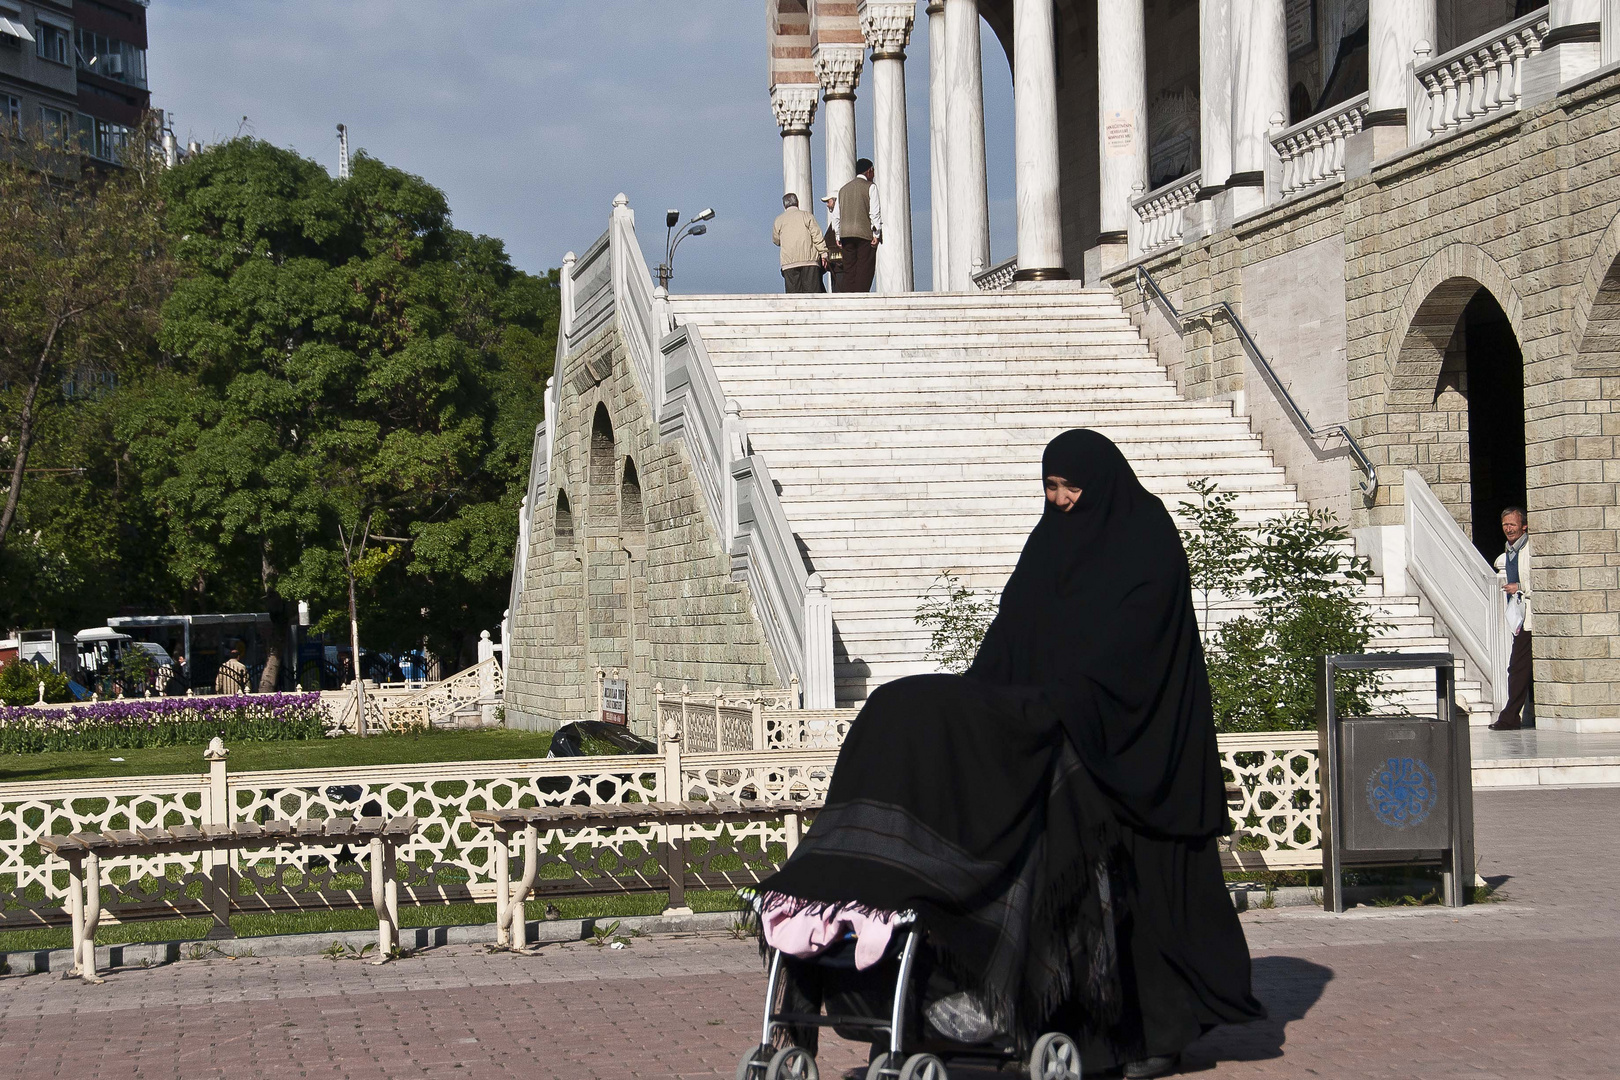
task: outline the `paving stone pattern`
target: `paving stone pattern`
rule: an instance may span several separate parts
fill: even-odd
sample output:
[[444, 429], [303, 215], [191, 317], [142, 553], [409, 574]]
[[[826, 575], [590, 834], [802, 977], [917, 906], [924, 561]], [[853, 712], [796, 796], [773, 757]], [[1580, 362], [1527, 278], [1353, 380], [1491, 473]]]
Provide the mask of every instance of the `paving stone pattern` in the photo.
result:
[[[426, 1077], [689, 1078], [733, 1075], [736, 1058], [756, 1033], [763, 979], [755, 943], [709, 934], [636, 939], [623, 951], [582, 944], [551, 945], [532, 958], [455, 945], [379, 967], [351, 960], [288, 958], [187, 961], [161, 968], [112, 972], [100, 988], [50, 975], [0, 978], [0, 1077]], [[1189, 1051], [1188, 1071], [1209, 1077], [1612, 1078], [1620, 1053], [1612, 1008], [1620, 961], [1620, 855], [1611, 839], [1620, 832], [1620, 790], [1484, 792], [1478, 798], [1480, 864], [1506, 901], [1462, 910], [1366, 908], [1335, 918], [1313, 910], [1252, 911], [1243, 917], [1255, 959], [1255, 988], [1273, 1014], [1266, 1023], [1214, 1031]], [[865, 1056], [851, 1045], [829, 1038], [820, 1059], [829, 1079]]]

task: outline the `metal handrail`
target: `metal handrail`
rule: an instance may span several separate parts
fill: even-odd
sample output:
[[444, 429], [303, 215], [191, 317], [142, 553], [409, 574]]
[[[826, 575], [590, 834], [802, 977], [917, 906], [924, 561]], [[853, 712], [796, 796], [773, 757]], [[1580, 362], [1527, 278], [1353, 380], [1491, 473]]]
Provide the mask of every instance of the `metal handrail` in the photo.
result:
[[[1184, 332], [1186, 323], [1193, 319], [1223, 314], [1236, 331], [1249, 356], [1281, 401], [1297, 429], [1312, 441], [1336, 434], [1344, 439], [1343, 453], [1352, 456], [1365, 477], [1358, 485], [1369, 502], [1374, 498], [1378, 485], [1377, 470], [1345, 424], [1334, 424], [1321, 429], [1313, 426], [1280, 380], [1234, 309], [1225, 300], [1185, 313], [1179, 312], [1146, 268], [1139, 265], [1135, 270], [1137, 289], [1145, 295], [1150, 289], [1178, 328], [1178, 332]], [[1332, 457], [1342, 455], [1323, 451], [1323, 456]]]

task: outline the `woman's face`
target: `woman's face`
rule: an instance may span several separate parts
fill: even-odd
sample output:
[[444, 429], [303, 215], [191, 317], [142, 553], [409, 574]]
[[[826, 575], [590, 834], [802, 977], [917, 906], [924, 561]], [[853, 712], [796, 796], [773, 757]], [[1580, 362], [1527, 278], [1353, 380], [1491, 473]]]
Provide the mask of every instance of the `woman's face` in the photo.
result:
[[1045, 499], [1066, 514], [1078, 503], [1083, 490], [1063, 477], [1053, 475], [1045, 478], [1044, 483]]

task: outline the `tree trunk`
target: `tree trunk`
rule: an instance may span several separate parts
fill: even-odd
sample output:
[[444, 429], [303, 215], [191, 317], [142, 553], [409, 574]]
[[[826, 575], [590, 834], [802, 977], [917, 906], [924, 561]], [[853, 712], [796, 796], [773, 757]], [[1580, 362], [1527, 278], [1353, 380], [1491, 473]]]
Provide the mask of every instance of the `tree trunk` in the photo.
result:
[[261, 579], [264, 589], [266, 607], [271, 616], [271, 627], [266, 653], [266, 661], [259, 681], [258, 692], [263, 693], [277, 692], [284, 660], [286, 629], [286, 602], [272, 590], [273, 570], [269, 560], [267, 546], [261, 546]]
[[11, 474], [11, 481], [4, 508], [0, 513], [0, 550], [4, 547], [5, 542], [15, 518], [27, 462], [36, 424], [35, 404], [55, 339], [64, 321], [59, 318], [53, 325], [37, 358], [29, 385], [25, 395], [19, 423], [18, 444]]

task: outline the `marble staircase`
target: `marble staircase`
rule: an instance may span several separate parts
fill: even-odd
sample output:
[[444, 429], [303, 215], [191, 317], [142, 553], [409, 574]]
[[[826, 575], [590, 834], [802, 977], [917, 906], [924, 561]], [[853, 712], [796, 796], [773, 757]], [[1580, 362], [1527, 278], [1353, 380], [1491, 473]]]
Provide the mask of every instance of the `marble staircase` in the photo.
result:
[[[923, 659], [928, 634], [913, 619], [922, 596], [947, 572], [974, 589], [999, 592], [1042, 506], [1037, 463], [1049, 438], [1072, 426], [1095, 427], [1118, 443], [1144, 483], [1175, 512], [1190, 479], [1208, 476], [1239, 497], [1234, 506], [1249, 525], [1303, 504], [1244, 419], [1224, 403], [1185, 401], [1110, 291], [1076, 290], [955, 294], [671, 297], [675, 321], [697, 326], [725, 397], [739, 405], [752, 447], [768, 464], [785, 513], [811, 569], [822, 574], [833, 608], [838, 705], [858, 705], [877, 684], [934, 668]], [[1375, 647], [1413, 652], [1450, 647], [1412, 597], [1386, 596], [1377, 578], [1363, 592], [1389, 626]], [[1479, 684], [1462, 670], [1458, 694], [1481, 721]], [[1216, 622], [1248, 608], [1241, 596], [1219, 603]], [[1418, 708], [1425, 690], [1420, 677], [1402, 696]]]

